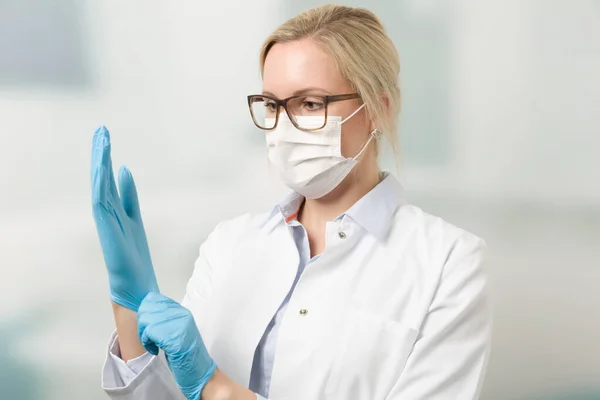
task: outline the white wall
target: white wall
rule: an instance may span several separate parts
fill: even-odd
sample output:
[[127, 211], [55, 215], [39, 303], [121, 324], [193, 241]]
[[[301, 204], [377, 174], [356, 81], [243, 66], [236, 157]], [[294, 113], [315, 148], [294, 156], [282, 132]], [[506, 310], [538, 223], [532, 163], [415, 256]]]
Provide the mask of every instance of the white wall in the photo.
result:
[[573, 2], [536, 0], [490, 2], [465, 1], [460, 1], [460, 15], [456, 18], [455, 45], [453, 49], [455, 120], [456, 178], [462, 192], [471, 196], [515, 198], [553, 204], [600, 206], [600, 171], [598, 157], [600, 150], [600, 126], [597, 120], [600, 109], [600, 28], [600, 3], [590, 0]]

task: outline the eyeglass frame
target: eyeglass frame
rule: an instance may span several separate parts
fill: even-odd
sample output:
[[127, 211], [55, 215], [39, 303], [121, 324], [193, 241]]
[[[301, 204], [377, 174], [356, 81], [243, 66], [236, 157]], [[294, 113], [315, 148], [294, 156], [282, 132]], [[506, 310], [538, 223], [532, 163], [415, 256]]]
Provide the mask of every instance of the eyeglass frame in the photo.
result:
[[[319, 130], [325, 127], [327, 123], [328, 111], [328, 105], [331, 103], [354, 99], [359, 99], [362, 97], [357, 93], [348, 93], [350, 94], [330, 95], [316, 95], [306, 94], [293, 96], [283, 99], [278, 99], [268, 95], [248, 95], [247, 97], [250, 114], [255, 125], [261, 130], [270, 131], [275, 129], [278, 124], [280, 111], [282, 106], [293, 125], [297, 128], [303, 131], [310, 132]], [[316, 97], [323, 98], [324, 102], [325, 112], [323, 124], [322, 126], [315, 128], [301, 128], [295, 120], [294, 114], [290, 114], [287, 107], [288, 102], [293, 99], [303, 97]], [[259, 125], [256, 120], [252, 108], [252, 99], [257, 97], [266, 98], [273, 101], [277, 106], [274, 125], [270, 128], [265, 128]]]

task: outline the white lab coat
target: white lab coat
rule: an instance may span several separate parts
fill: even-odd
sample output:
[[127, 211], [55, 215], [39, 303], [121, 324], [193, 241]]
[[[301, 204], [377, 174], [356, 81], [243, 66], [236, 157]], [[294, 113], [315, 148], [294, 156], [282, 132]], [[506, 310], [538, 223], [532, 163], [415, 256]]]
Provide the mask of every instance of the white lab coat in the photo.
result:
[[[368, 230], [369, 221], [356, 221], [346, 216], [340, 221], [328, 222], [326, 229], [326, 251], [301, 275], [280, 326], [269, 397], [274, 400], [341, 399], [366, 400], [466, 400], [478, 398], [487, 362], [491, 323], [490, 308], [486, 288], [486, 275], [482, 263], [486, 244], [478, 237], [427, 214], [416, 207], [399, 203], [381, 204], [381, 213], [389, 213], [389, 226], [381, 232]], [[247, 387], [255, 350], [267, 326], [293, 282], [298, 268], [298, 252], [284, 219], [286, 210], [265, 215], [246, 215], [220, 223], [203, 244], [182, 304], [192, 311], [208, 350], [220, 369], [230, 378]], [[114, 388], [114, 368], [108, 358], [103, 375], [104, 387], [111, 398], [123, 400], [182, 399], [162, 358], [156, 356], [126, 387]]]

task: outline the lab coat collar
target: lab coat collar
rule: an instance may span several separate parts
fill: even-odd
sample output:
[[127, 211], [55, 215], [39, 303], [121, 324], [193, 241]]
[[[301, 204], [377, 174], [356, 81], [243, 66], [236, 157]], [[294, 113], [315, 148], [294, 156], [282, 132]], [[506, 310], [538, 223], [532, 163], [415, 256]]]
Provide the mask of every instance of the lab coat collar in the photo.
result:
[[[369, 192], [355, 203], [351, 208], [335, 219], [337, 220], [347, 216], [360, 225], [379, 239], [384, 240], [390, 227], [393, 215], [398, 207], [401, 203], [402, 195], [402, 187], [396, 178], [387, 172], [383, 172], [381, 182]], [[277, 214], [287, 223], [295, 218], [304, 200], [303, 196], [297, 193], [292, 192], [281, 202], [275, 206], [270, 214], [270, 218]]]

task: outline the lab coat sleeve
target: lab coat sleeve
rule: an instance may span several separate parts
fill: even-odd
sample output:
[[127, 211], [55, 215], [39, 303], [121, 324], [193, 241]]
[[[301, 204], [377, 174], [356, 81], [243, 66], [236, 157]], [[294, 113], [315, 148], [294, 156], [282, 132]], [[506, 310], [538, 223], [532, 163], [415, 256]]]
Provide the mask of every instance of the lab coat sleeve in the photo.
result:
[[185, 396], [181, 392], [176, 384], [168, 367], [162, 350], [158, 356], [153, 356], [147, 353], [126, 363], [121, 359], [118, 350], [118, 339], [115, 334], [112, 339], [102, 373], [102, 387], [111, 399], [128, 400], [147, 400], [159, 398], [169, 400], [185, 400]]
[[136, 358], [125, 362], [121, 357], [120, 347], [116, 330], [112, 335], [109, 347], [109, 351], [106, 362], [111, 372], [106, 374], [107, 380], [102, 383], [106, 387], [112, 388], [124, 386], [130, 383], [148, 364], [152, 360], [153, 356], [147, 352]]
[[486, 246], [482, 240], [470, 234], [464, 232], [454, 244], [446, 259], [441, 276], [427, 314], [422, 324], [419, 336], [408, 359], [402, 374], [387, 397], [387, 400], [442, 400], [453, 399], [470, 400], [479, 398], [487, 364], [491, 332], [491, 308], [487, 290], [487, 280], [483, 265]]

